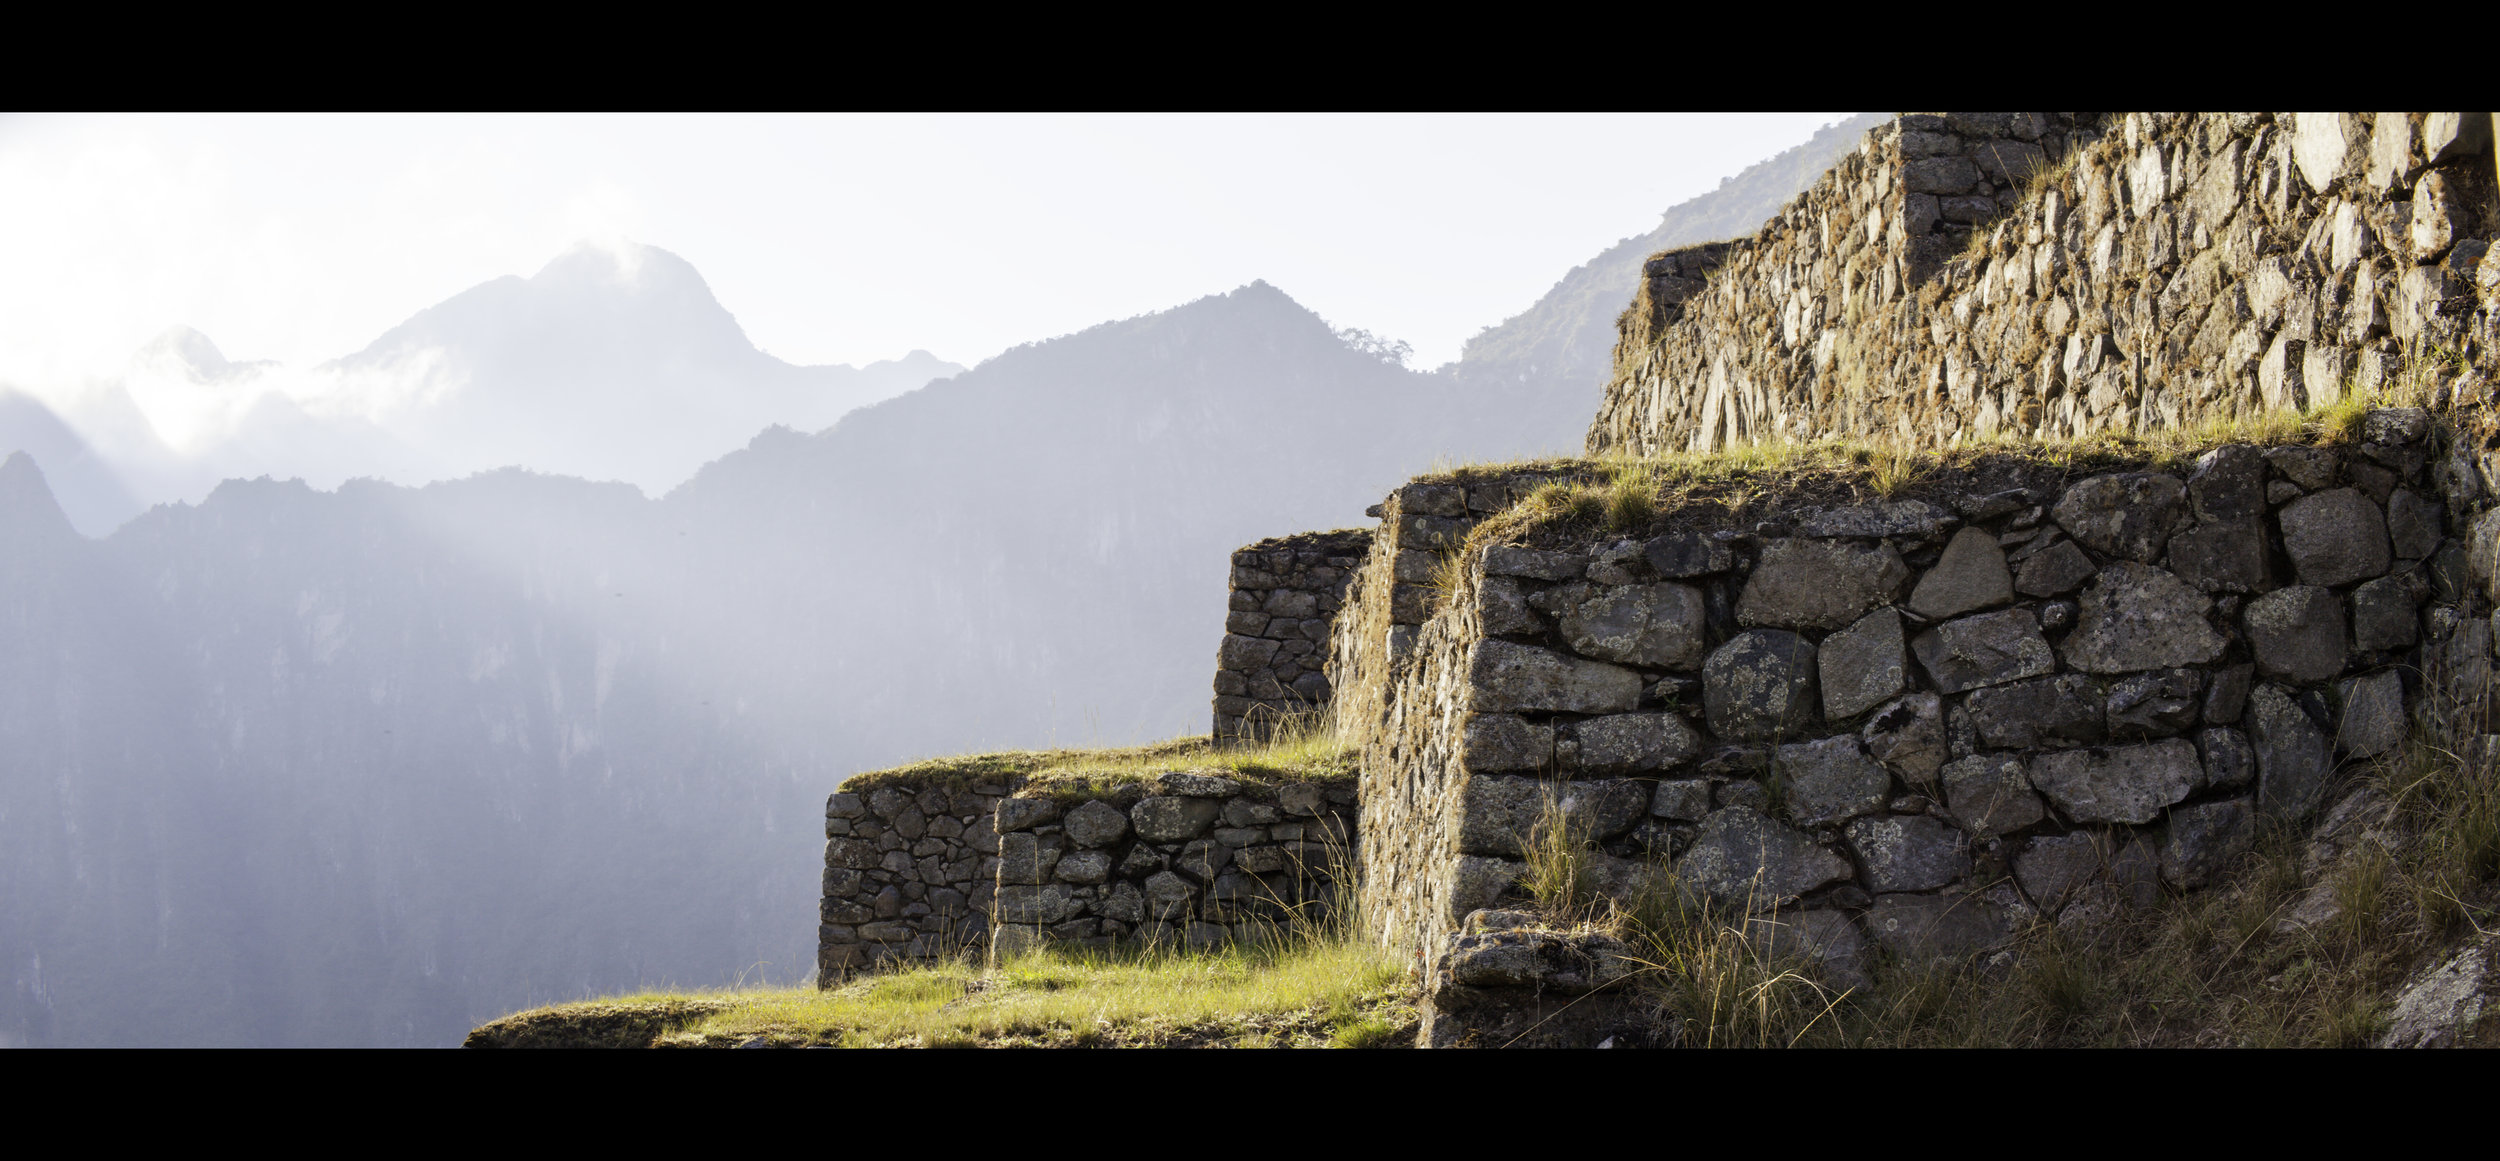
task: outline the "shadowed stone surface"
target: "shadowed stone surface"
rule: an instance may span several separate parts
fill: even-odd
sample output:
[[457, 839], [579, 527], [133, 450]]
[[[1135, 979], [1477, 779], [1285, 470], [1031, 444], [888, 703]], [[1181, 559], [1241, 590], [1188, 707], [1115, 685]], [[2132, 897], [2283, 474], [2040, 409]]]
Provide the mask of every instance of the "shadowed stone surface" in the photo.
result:
[[1817, 651], [1824, 715], [1834, 721], [1855, 716], [1903, 693], [1907, 680], [1905, 651], [1900, 614], [1889, 606], [1867, 615], [1854, 624], [1825, 638]]
[[2285, 506], [2279, 514], [2285, 547], [2302, 585], [2336, 586], [2385, 574], [2391, 560], [2384, 516], [2378, 505], [2354, 488], [2340, 488], [2304, 497]]
[[2162, 809], [2184, 800], [2202, 779], [2201, 765], [2194, 746], [2178, 738], [2148, 744], [2050, 752], [2033, 758], [2029, 770], [2033, 784], [2067, 817], [2078, 822], [2118, 822], [2142, 824], [2158, 818]]
[[2093, 477], [2071, 486], [2052, 511], [2052, 519], [2080, 544], [2102, 554], [2147, 563], [2158, 559], [2169, 538], [2183, 520], [2187, 487], [2175, 477], [2152, 472]]
[[2232, 789], [2252, 783], [2257, 775], [2255, 754], [2242, 730], [2226, 728], [2207, 728], [2198, 733], [2198, 743], [2204, 771], [2204, 789]]
[[1744, 928], [1749, 942], [1765, 962], [1795, 960], [1835, 987], [1863, 987], [1869, 982], [1865, 972], [1865, 937], [1860, 927], [1843, 912], [1827, 909], [1815, 909], [1753, 919]]
[[1141, 800], [1130, 810], [1130, 821], [1140, 839], [1153, 843], [1181, 842], [1198, 837], [1214, 822], [1221, 812], [1221, 803], [1209, 798], [1164, 796], [1156, 796]]
[[1576, 754], [1565, 761], [1565, 765], [1587, 771], [1615, 774], [1651, 771], [1681, 763], [1699, 751], [1701, 736], [1678, 715], [1665, 713], [1640, 713], [1594, 717], [1560, 727], [1559, 736], [1566, 742], [1575, 743]]
[[2266, 463], [2260, 450], [2250, 445], [2234, 444], [2211, 450], [2199, 458], [2197, 467], [2187, 483], [2194, 515], [2201, 522], [2219, 522], [2258, 518], [2266, 514], [2264, 490]]
[[2427, 558], [2436, 551], [2442, 538], [2442, 509], [2440, 504], [2408, 489], [2398, 488], [2390, 495], [2387, 506], [2387, 525], [2391, 551], [2396, 558], [2417, 560]]
[[2169, 544], [2169, 567], [2189, 585], [2208, 592], [2252, 592], [2268, 587], [2271, 581], [2267, 541], [2261, 523], [2255, 518], [2204, 524], [2174, 536]]
[[1532, 635], [1544, 632], [1544, 623], [1526, 603], [1524, 590], [1517, 579], [1503, 576], [1486, 576], [1480, 580], [1477, 589], [1479, 618], [1484, 632], [1491, 636]]
[[1740, 625], [1829, 631], [1847, 625], [1871, 610], [1895, 599], [1909, 578], [1909, 570], [1894, 550], [1880, 543], [1802, 538], [1771, 541], [1763, 548], [1760, 561], [1748, 579], [1735, 611]]
[[1880, 893], [1930, 890], [1942, 887], [1969, 872], [1968, 838], [1959, 830], [1943, 821], [1918, 814], [1857, 819], [1845, 828], [1846, 837], [1863, 870], [1862, 882], [1866, 889]]
[[2353, 592], [2353, 647], [2364, 652], [2406, 648], [2416, 643], [2419, 635], [2418, 603], [2421, 596], [2426, 596], [2421, 582], [2413, 574], [2379, 578], [2360, 585]]
[[1616, 779], [1555, 782], [1516, 776], [1486, 776], [1469, 779], [1463, 792], [1462, 821], [1458, 839], [1461, 850], [1474, 855], [1520, 857], [1546, 815], [1549, 790], [1566, 826], [1572, 833], [1598, 840], [1611, 839], [1633, 828], [1648, 812], [1651, 791], [1646, 783]]
[[1948, 694], [2045, 674], [2055, 670], [2055, 658], [2031, 611], [2020, 608], [1962, 618], [1918, 636], [1911, 646], [1939, 691]]
[[1930, 619], [1943, 619], [2011, 602], [2013, 598], [2013, 582], [2007, 566], [2005, 554], [1994, 536], [1978, 528], [1964, 528], [1955, 534], [1935, 566], [1920, 579], [1907, 604], [1912, 611]]
[[1462, 762], [1470, 771], [1489, 772], [1545, 769], [1554, 759], [1554, 732], [1551, 726], [1531, 723], [1513, 714], [1476, 714], [1467, 721], [1463, 737]]
[[2110, 674], [2209, 663], [2220, 656], [2227, 642], [2204, 617], [2210, 601], [2164, 570], [2123, 560], [2102, 569], [2081, 599], [2076, 626], [2060, 645], [2067, 664], [2085, 672]]
[[1947, 764], [1942, 771], [1946, 802], [1956, 820], [1974, 835], [1985, 837], [2010, 833], [2043, 820], [2046, 810], [2034, 790], [2020, 758], [2012, 755], [1976, 755]]
[[1673, 532], [1653, 539], [1644, 546], [1644, 558], [1659, 576], [1670, 579], [1689, 578], [1727, 571], [1734, 566], [1733, 552], [1726, 540], [1705, 532]]
[[1661, 583], [1605, 588], [1560, 619], [1561, 634], [1575, 652], [1587, 657], [1656, 668], [1688, 670], [1698, 667], [1707, 654], [1704, 599], [1700, 590], [1685, 584]]
[[2090, 832], [2080, 832], [2059, 836], [2035, 836], [2014, 859], [2015, 876], [2024, 893], [2040, 908], [2053, 915], [2073, 894], [2098, 880], [2104, 871], [2100, 839]]
[[1798, 535], [1806, 537], [1893, 537], [1928, 538], [1957, 522], [1949, 511], [1925, 500], [1905, 499], [1837, 508], [1811, 517], [1798, 526]]
[[1985, 899], [1973, 896], [1880, 895], [1864, 917], [1865, 926], [1877, 945], [1908, 962], [1923, 963], [1952, 959], [1987, 950], [2005, 942], [2012, 935], [2012, 924], [2000, 909]]
[[1912, 693], [1886, 706], [1871, 716], [1861, 732], [1870, 755], [1896, 774], [1913, 783], [1932, 783], [1949, 754], [1939, 697], [1931, 693]]
[[1794, 632], [1757, 629], [1738, 634], [1710, 656], [1704, 668], [1704, 701], [1706, 718], [1713, 734], [1732, 740], [1769, 740], [1802, 732], [1815, 719], [1817, 650]]
[[2242, 715], [2254, 678], [2254, 664], [2245, 663], [2214, 669], [2209, 676], [2202, 713], [2203, 720], [2209, 724], [2229, 724], [2237, 722]]
[[2046, 597], [2064, 594], [2090, 579], [2096, 571], [2090, 557], [2071, 541], [2062, 540], [2055, 545], [2023, 561], [2016, 585], [2018, 591], [2026, 596]]
[[1484, 571], [1489, 574], [1552, 581], [1574, 580], [1582, 576], [1587, 564], [1586, 556], [1579, 554], [1551, 552], [1513, 546], [1489, 546], [1484, 551]]
[[2251, 600], [2244, 613], [2247, 634], [2258, 671], [2266, 676], [2304, 685], [2329, 679], [2343, 671], [2347, 652], [2343, 604], [2330, 589], [2297, 584]]
[[2107, 706], [2107, 725], [2112, 737], [2129, 738], [2155, 737], [2175, 734], [2195, 724], [2203, 676], [2200, 670], [2182, 668], [2126, 676], [2110, 684]]
[[1586, 713], [1624, 712], [1636, 708], [1643, 682], [1637, 673], [1614, 665], [1572, 657], [1542, 648], [1487, 638], [1473, 646], [1469, 674], [1473, 689], [1473, 707], [1481, 712], [1550, 711]]
[[1713, 812], [1704, 822], [1676, 869], [1685, 884], [1717, 902], [1767, 910], [1779, 900], [1849, 878], [1853, 870], [1845, 859], [1813, 842], [1806, 835], [1740, 805]]
[[2261, 685], [2252, 693], [2247, 722], [2259, 772], [2258, 807], [2267, 817], [2297, 820], [2316, 808], [2334, 763], [2327, 734], [2279, 686]]
[[2170, 813], [2158, 844], [2161, 877], [2173, 887], [2184, 889], [2203, 887], [2213, 881], [2232, 861], [2252, 848], [2255, 834], [2255, 812], [2252, 799], [2238, 798], [2175, 809]]
[[2105, 713], [2102, 693], [2089, 677], [2078, 674], [2061, 674], [1972, 691], [1963, 705], [1983, 744], [1991, 748], [2024, 749], [2036, 747], [2049, 738], [2078, 742], [2096, 742], [2104, 736]]
[[1710, 785], [1706, 780], [1670, 780], [1657, 782], [1651, 804], [1652, 816], [1696, 823], [1707, 815], [1710, 807]]
[[2354, 758], [2368, 758], [2391, 752], [2404, 742], [2407, 732], [2401, 676], [2392, 670], [2339, 682], [2337, 689], [2341, 709], [2337, 738], [2338, 747]]
[[1840, 821], [1881, 808], [1889, 796], [1891, 778], [1881, 766], [1863, 753], [1856, 737], [1844, 735], [1815, 742], [1780, 746], [1778, 752], [1779, 772], [1785, 783], [1788, 816], [1799, 825], [1814, 826]]

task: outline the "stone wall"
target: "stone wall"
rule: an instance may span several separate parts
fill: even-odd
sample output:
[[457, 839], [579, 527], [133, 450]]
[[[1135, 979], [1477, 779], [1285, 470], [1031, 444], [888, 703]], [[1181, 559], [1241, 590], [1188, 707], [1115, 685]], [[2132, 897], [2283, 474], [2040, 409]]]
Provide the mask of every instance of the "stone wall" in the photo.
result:
[[1021, 777], [985, 783], [954, 777], [934, 777], [924, 780], [887, 779], [833, 794], [827, 799], [825, 865], [819, 929], [818, 980], [825, 987], [859, 970], [942, 959], [986, 943], [998, 868], [997, 808], [1022, 782]]
[[1226, 634], [1219, 646], [1213, 700], [1213, 737], [1218, 745], [1267, 736], [1278, 723], [1329, 703], [1331, 690], [1325, 671], [1329, 627], [1342, 603], [1348, 583], [1370, 545], [1371, 530], [1359, 529], [1301, 534], [1264, 540], [1233, 552]]
[[1206, 773], [1173, 772], [1104, 792], [1027, 793], [1004, 800], [997, 822], [1001, 837], [995, 936], [1001, 951], [1047, 941], [1104, 946], [1116, 939], [1196, 947], [1257, 938], [1280, 927], [1328, 923], [1342, 869], [1355, 855], [1355, 788], [1351, 780], [1274, 783]]
[[1116, 938], [1202, 945], [1290, 920], [1326, 922], [1343, 868], [1355, 858], [1355, 788], [1351, 779], [1281, 783], [1177, 771], [1103, 790], [1085, 790], [1013, 777], [985, 783], [953, 774], [917, 778], [876, 775], [864, 786], [829, 796], [818, 958], [818, 982], [827, 988], [858, 972], [977, 954], [994, 945], [1022, 947], [1046, 939], [1102, 944]]
[[1653, 259], [1621, 324], [1615, 371], [1587, 440], [1591, 453], [1708, 450], [1746, 441], [1848, 437], [1933, 447], [1996, 434], [2049, 440], [2103, 430], [2134, 432], [2332, 402], [2347, 390], [2379, 387], [2412, 367], [2429, 396], [2462, 367], [2490, 358], [2500, 264], [2482, 261], [2496, 227], [2489, 113], [2177, 114], [1906, 114], [1881, 128], [1755, 236], [1726, 246], [1673, 252]]
[[1449, 603], [1421, 626], [1363, 740], [1364, 908], [1381, 937], [1402, 952], [1438, 957], [1461, 917], [1515, 895], [1530, 834], [1552, 810], [1592, 842], [1595, 883], [1617, 896], [1672, 882], [1735, 910], [1779, 908], [1807, 945], [1848, 972], [1875, 946], [1910, 956], [1986, 946], [2031, 917], [2087, 923], [2146, 891], [2200, 887], [2250, 842], [2260, 821], [2314, 810], [2340, 766], [2393, 752], [2411, 729], [2480, 714], [2493, 656], [2486, 587], [2500, 560], [2500, 517], [2470, 445], [2442, 443], [2423, 410], [2371, 411], [2354, 443], [2335, 447], [2226, 445], [2175, 469], [2145, 463], [2073, 475], [2053, 460], [2011, 453], [1934, 466], [1896, 498], [1818, 491], [1673, 507], [1639, 536], [1612, 536], [1561, 525], [1468, 554]]

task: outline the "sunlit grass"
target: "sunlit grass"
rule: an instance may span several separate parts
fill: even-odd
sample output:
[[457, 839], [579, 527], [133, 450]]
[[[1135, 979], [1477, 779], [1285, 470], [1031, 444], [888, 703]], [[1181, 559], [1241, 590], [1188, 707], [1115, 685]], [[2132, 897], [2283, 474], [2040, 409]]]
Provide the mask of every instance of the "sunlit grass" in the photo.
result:
[[855, 775], [842, 783], [844, 791], [863, 792], [887, 784], [921, 787], [967, 783], [999, 783], [1022, 778], [1030, 790], [1047, 793], [1096, 793], [1165, 773], [1183, 771], [1237, 776], [1271, 782], [1352, 778], [1355, 758], [1325, 713], [1280, 716], [1267, 739], [1217, 748], [1208, 735], [1185, 736], [1133, 747], [1006, 751], [927, 759], [894, 768]]
[[719, 1010], [695, 1014], [657, 1036], [654, 1046], [727, 1046], [760, 1041], [777, 1046], [911, 1047], [1094, 1046], [1389, 1046], [1412, 1037], [1411, 1005], [1397, 964], [1366, 941], [1333, 938], [1279, 939], [1260, 946], [1210, 950], [1036, 951], [1007, 958], [993, 967], [951, 962], [876, 975], [827, 992], [809, 988], [684, 993], [647, 993], [518, 1013], [499, 1024], [595, 1022], [604, 1010], [672, 1004]]

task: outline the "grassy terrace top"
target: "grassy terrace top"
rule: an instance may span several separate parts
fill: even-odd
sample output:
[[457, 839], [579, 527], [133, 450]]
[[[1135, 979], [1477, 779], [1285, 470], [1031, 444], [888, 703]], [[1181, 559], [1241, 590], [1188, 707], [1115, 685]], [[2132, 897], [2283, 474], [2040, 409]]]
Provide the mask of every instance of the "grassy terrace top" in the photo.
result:
[[1355, 772], [1355, 755], [1319, 723], [1297, 723], [1273, 741], [1255, 746], [1215, 747], [1208, 736], [1187, 737], [1133, 747], [999, 752], [938, 758], [852, 776], [841, 785], [845, 792], [862, 793], [884, 786], [961, 788], [985, 784], [1057, 797], [1094, 797], [1171, 772], [1209, 773], [1260, 784], [1351, 779]]
[[[2185, 468], [2201, 453], [2226, 443], [2333, 446], [2358, 442], [2364, 419], [2376, 407], [2418, 406], [2425, 391], [2413, 383], [2388, 394], [2353, 392], [2318, 410], [2269, 412], [2228, 422], [2135, 435], [2110, 432], [2053, 444], [2010, 438], [1971, 442], [1940, 451], [1918, 451], [1845, 440], [1745, 445], [1713, 452], [1638, 457], [1525, 460], [1444, 468], [1417, 478], [1418, 483], [1469, 484], [1528, 474], [1552, 477], [1507, 509], [1480, 524], [1468, 537], [1469, 547], [1494, 543], [1561, 544], [1581, 541], [1594, 532], [1639, 535], [1689, 528], [1742, 526], [1808, 507], [1889, 499], [1930, 499], [2023, 486], [2057, 485], [2073, 478], [2112, 471]], [[2490, 427], [2492, 415], [2436, 413], [2440, 419]]]
[[1334, 934], [1303, 933], [1257, 946], [1217, 950], [1133, 949], [1115, 953], [1039, 950], [989, 965], [963, 960], [875, 975], [829, 991], [801, 988], [641, 994], [544, 1007], [513, 1014], [476, 1029], [467, 1040], [470, 1047], [1388, 1047], [1412, 1043], [1412, 996], [1395, 963], [1367, 943]]

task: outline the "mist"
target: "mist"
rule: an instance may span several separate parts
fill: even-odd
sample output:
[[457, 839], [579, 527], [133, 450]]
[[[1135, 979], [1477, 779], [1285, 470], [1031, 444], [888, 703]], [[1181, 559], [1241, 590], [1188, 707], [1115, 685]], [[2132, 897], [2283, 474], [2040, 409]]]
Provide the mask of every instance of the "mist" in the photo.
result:
[[[1612, 332], [1603, 292], [1570, 275], [1503, 327], [1544, 336], [1578, 361], [1519, 357], [1516, 343], [1438, 370], [1255, 279], [1000, 351], [967, 368], [911, 346], [857, 365], [789, 363], [762, 350], [688, 259], [656, 246], [612, 241], [565, 246], [533, 273], [490, 278], [406, 317], [359, 347], [301, 363], [232, 358], [203, 330], [164, 329], [114, 372], [0, 392], [0, 1035], [7, 1045], [449, 1046], [476, 1024], [525, 1005], [647, 987], [798, 982], [811, 968], [824, 796], [851, 774], [929, 755], [1011, 747], [1139, 742], [1205, 731], [1229, 550], [1268, 535], [1366, 524], [1363, 508], [1432, 462], [1576, 453], [1587, 411], [1561, 413]], [[1672, 209], [1662, 223], [1764, 218], [1804, 180], [1794, 159]]]

